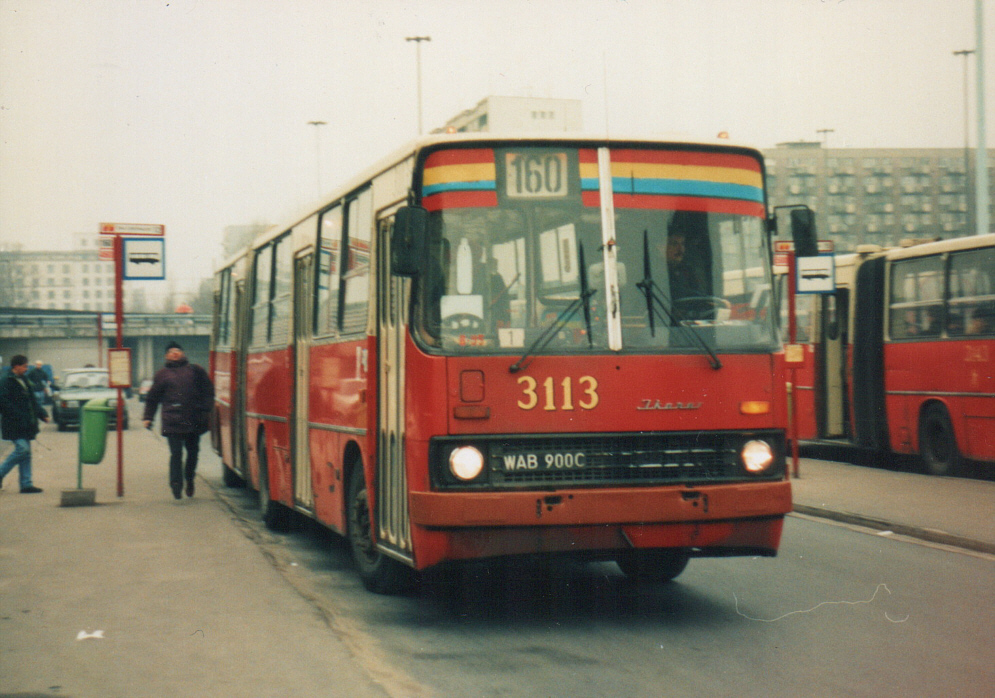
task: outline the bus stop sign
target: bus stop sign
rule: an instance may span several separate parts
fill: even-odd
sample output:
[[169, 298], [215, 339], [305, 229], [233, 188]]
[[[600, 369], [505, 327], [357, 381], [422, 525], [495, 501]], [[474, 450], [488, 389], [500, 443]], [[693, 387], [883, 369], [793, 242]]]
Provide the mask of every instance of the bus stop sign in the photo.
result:
[[796, 258], [797, 293], [820, 294], [830, 294], [835, 292], [835, 271], [834, 254], [823, 254], [814, 256], [800, 257]]

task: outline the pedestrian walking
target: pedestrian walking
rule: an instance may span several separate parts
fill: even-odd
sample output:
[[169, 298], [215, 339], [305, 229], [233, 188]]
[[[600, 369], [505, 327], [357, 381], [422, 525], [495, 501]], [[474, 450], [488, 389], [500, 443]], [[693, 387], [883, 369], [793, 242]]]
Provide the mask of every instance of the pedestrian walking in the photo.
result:
[[42, 492], [42, 488], [34, 487], [32, 477], [31, 442], [39, 432], [38, 420], [48, 423], [48, 414], [35, 397], [33, 386], [26, 377], [28, 369], [28, 358], [19, 354], [12, 357], [10, 361], [10, 371], [0, 384], [0, 435], [5, 440], [13, 441], [14, 449], [0, 465], [0, 488], [3, 479], [16, 465], [19, 470], [20, 492], [28, 494]]
[[27, 371], [26, 378], [32, 386], [36, 399], [40, 405], [46, 404], [50, 389], [51, 378], [45, 370], [43, 361], [37, 360], [33, 368]]
[[[158, 408], [162, 406], [161, 421], [161, 434], [167, 438], [170, 450], [169, 479], [174, 498], [181, 499], [185, 479], [187, 496], [192, 497], [195, 491], [194, 482], [199, 451], [200, 436], [209, 430], [209, 420], [214, 400], [214, 387], [206, 371], [200, 366], [189, 362], [181, 346], [174, 341], [167, 346], [165, 366], [154, 374], [153, 383], [146, 396], [143, 425], [150, 430]], [[186, 452], [185, 466], [183, 461], [184, 448]]]

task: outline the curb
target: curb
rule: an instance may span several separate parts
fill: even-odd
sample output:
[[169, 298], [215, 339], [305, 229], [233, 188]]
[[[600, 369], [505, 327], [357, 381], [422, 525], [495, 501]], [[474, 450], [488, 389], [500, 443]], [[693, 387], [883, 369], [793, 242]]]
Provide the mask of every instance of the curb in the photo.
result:
[[951, 546], [982, 553], [995, 554], [995, 543], [979, 541], [943, 531], [890, 522], [858, 514], [834, 511], [818, 507], [794, 503], [792, 512], [818, 518], [823, 518], [845, 523], [857, 525], [876, 530], [889, 531], [897, 534], [933, 543]]

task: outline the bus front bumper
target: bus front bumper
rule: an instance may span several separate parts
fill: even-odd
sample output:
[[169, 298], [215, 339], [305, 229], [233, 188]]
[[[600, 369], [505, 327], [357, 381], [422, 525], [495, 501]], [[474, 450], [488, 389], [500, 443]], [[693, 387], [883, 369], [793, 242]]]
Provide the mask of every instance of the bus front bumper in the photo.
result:
[[784, 515], [791, 511], [791, 488], [788, 480], [773, 482], [680, 487], [559, 490], [555, 492], [412, 493], [409, 501], [413, 537], [418, 539], [416, 567], [422, 569], [444, 561], [535, 554], [569, 553], [610, 559], [613, 552], [636, 549], [685, 548], [697, 556], [775, 555], [779, 545]]

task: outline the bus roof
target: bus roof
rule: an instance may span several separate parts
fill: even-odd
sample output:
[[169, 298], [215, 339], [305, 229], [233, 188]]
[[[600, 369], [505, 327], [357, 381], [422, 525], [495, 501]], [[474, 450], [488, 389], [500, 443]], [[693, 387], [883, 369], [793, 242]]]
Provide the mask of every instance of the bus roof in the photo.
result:
[[956, 251], [987, 247], [995, 247], [995, 233], [984, 235], [977, 235], [918, 244], [907, 247], [890, 249], [885, 255], [890, 259], [901, 259], [921, 257], [951, 251]]
[[[276, 224], [269, 227], [248, 244], [248, 249], [256, 248], [283, 234], [309, 217], [339, 201], [374, 178], [409, 159], [413, 161], [422, 150], [443, 145], [457, 145], [497, 143], [538, 143], [589, 144], [593, 146], [612, 145], [670, 145], [682, 147], [700, 146], [709, 149], [713, 148], [745, 151], [755, 155], [763, 165], [763, 155], [757, 148], [722, 138], [706, 139], [695, 139], [681, 134], [635, 135], [623, 135], [598, 133], [568, 132], [501, 133], [497, 132], [458, 132], [426, 134], [409, 142], [337, 187], [333, 191]], [[227, 262], [233, 262], [237, 255], [232, 255]]]

